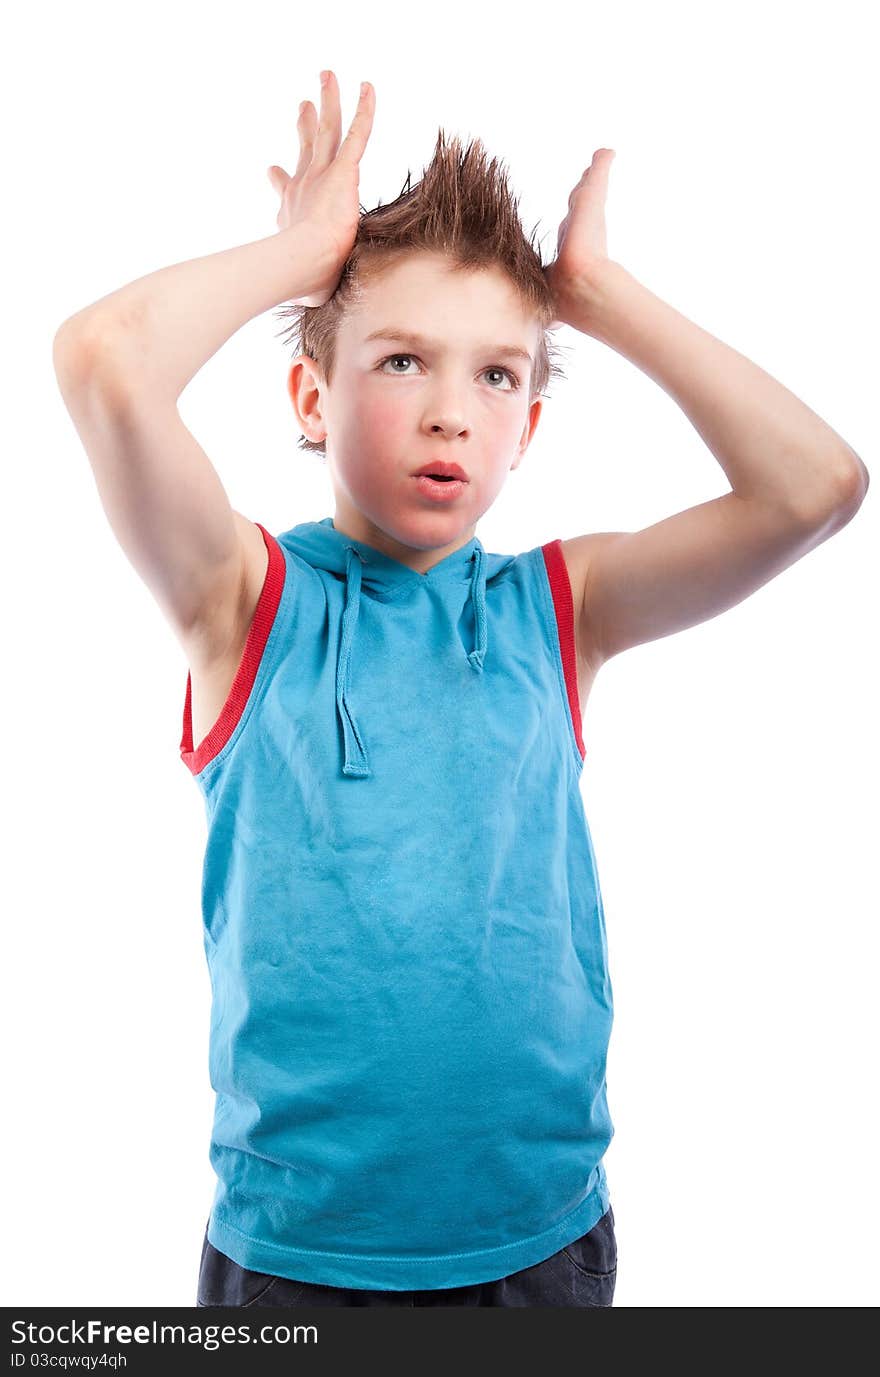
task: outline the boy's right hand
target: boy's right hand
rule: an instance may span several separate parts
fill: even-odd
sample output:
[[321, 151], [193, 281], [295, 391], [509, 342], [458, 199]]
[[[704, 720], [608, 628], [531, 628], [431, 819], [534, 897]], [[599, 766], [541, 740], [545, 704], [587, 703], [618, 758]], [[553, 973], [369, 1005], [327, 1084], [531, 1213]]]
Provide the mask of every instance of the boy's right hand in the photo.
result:
[[295, 303], [311, 307], [324, 304], [333, 295], [345, 263], [354, 244], [360, 215], [359, 188], [359, 163], [371, 131], [375, 106], [375, 93], [371, 83], [363, 83], [358, 106], [347, 135], [340, 145], [341, 116], [338, 86], [334, 72], [328, 71], [322, 86], [320, 120], [311, 101], [302, 101], [297, 125], [300, 143], [299, 161], [292, 177], [276, 164], [268, 169], [269, 180], [282, 198], [277, 218], [278, 230], [296, 229], [299, 253], [304, 252], [306, 261], [298, 263], [298, 268], [305, 269], [309, 285], [307, 292], [293, 299]]

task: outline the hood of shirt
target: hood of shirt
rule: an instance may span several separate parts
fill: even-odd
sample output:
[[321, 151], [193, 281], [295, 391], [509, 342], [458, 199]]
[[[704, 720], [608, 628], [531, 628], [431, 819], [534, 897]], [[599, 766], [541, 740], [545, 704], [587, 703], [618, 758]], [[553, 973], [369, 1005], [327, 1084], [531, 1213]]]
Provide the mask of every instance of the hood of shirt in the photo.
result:
[[486, 601], [487, 583], [494, 581], [512, 564], [516, 556], [487, 553], [476, 536], [422, 574], [373, 547], [336, 530], [331, 516], [318, 521], [302, 523], [277, 537], [278, 543], [314, 568], [340, 576], [345, 582], [344, 606], [336, 666], [336, 710], [342, 728], [344, 748], [343, 773], [365, 779], [372, 774], [367, 755], [365, 737], [350, 690], [353, 664], [357, 654], [357, 631], [361, 599], [365, 597], [381, 602], [404, 584], [421, 581], [428, 582], [446, 598], [462, 607], [465, 597], [472, 599], [474, 619], [474, 636], [471, 648], [462, 650], [474, 672], [482, 672], [489, 641]]

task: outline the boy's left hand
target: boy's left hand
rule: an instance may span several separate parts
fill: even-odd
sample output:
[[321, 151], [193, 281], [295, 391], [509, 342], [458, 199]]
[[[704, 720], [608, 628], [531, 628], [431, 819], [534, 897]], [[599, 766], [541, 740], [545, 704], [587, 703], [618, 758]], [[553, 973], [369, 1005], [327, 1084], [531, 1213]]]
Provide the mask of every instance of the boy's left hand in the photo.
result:
[[569, 196], [569, 210], [558, 231], [557, 256], [543, 271], [552, 289], [556, 305], [556, 318], [548, 328], [555, 329], [562, 324], [570, 324], [583, 332], [588, 321], [591, 292], [598, 288], [600, 272], [608, 260], [605, 209], [609, 175], [615, 151], [606, 147], [594, 151], [593, 160]]

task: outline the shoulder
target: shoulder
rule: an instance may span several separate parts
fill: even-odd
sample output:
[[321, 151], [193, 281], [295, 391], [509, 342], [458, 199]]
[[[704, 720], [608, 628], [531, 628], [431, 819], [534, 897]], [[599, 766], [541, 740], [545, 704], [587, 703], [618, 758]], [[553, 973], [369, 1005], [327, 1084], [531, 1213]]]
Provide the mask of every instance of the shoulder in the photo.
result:
[[621, 532], [597, 532], [559, 541], [569, 574], [573, 592], [578, 591], [582, 596], [587, 585], [591, 563], [602, 549], [620, 536]]
[[589, 595], [591, 571], [601, 550], [620, 536], [621, 532], [597, 532], [566, 539], [559, 542], [570, 585], [573, 605], [576, 637], [579, 658], [588, 665], [598, 667], [602, 657], [595, 631], [595, 620], [590, 616]]
[[233, 510], [236, 538], [236, 556], [222, 573], [199, 621], [191, 629], [183, 644], [192, 669], [213, 668], [230, 657], [237, 660], [262, 599], [271, 595], [270, 584], [283, 578], [283, 556], [272, 537], [265, 538], [259, 525]]
[[239, 610], [239, 620], [247, 627], [250, 623], [266, 583], [270, 564], [276, 564], [277, 544], [270, 535], [268, 544], [259, 525], [236, 511], [234, 515], [241, 551], [241, 596]]

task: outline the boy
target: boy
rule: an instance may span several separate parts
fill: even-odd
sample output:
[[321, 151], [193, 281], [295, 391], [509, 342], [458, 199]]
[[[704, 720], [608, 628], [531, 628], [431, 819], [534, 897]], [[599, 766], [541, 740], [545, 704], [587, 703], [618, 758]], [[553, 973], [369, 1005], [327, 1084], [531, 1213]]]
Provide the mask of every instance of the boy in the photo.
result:
[[[869, 481], [862, 462], [824, 422], [760, 369], [661, 302], [607, 256], [603, 217], [611, 150], [600, 150], [571, 195], [554, 262], [543, 269], [495, 164], [440, 141], [422, 181], [392, 204], [360, 216], [357, 169], [373, 124], [374, 92], [367, 84], [344, 142], [336, 77], [324, 73], [320, 112], [302, 103], [297, 172], [269, 171], [281, 199], [278, 235], [137, 280], [64, 323], [55, 341], [59, 384], [92, 461], [102, 500], [120, 541], [167, 613], [190, 661], [180, 754], [205, 795], [208, 827], [202, 898], [206, 949], [213, 985], [210, 1066], [217, 1102], [210, 1150], [218, 1184], [204, 1242], [197, 1304], [611, 1306], [617, 1248], [603, 1158], [612, 1134], [604, 1065], [613, 1014], [603, 907], [579, 783], [584, 751], [580, 716], [599, 666], [626, 648], [685, 628], [731, 607], [843, 526], [859, 508]], [[474, 531], [533, 437], [552, 365], [546, 331], [563, 322], [606, 342], [655, 378], [679, 402], [724, 468], [733, 491], [646, 529], [548, 541], [517, 557], [487, 554]], [[336, 514], [275, 536], [231, 510], [217, 475], [177, 415], [176, 400], [194, 373], [248, 318], [290, 300], [301, 344], [288, 385], [306, 447], [327, 454]]]

